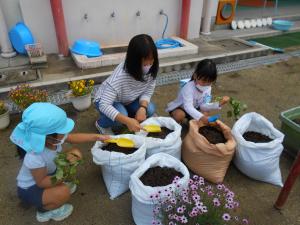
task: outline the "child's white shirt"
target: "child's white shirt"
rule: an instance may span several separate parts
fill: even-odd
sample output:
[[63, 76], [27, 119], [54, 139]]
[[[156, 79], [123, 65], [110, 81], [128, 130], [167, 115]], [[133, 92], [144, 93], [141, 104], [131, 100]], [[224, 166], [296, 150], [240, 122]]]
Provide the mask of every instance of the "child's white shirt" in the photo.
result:
[[40, 168], [46, 167], [47, 171], [47, 174], [51, 174], [55, 172], [56, 168], [56, 166], [54, 160], [57, 154], [58, 153], [62, 151], [62, 149], [61, 144], [59, 147], [58, 145], [56, 150], [51, 150], [47, 148], [46, 148], [40, 153], [31, 152], [27, 152], [24, 158], [22, 166], [17, 177], [17, 183], [18, 187], [25, 189], [26, 189], [35, 184], [37, 184], [36, 183], [32, 175], [30, 170]]
[[198, 120], [204, 115], [197, 109], [201, 109], [205, 111], [215, 109], [220, 109], [219, 104], [220, 103], [210, 103], [211, 99], [212, 99], [211, 94], [211, 87], [205, 91], [201, 92], [197, 89], [194, 81], [190, 81], [184, 85], [181, 89], [177, 97], [174, 101], [168, 103], [166, 111], [170, 112], [174, 110], [179, 107], [183, 109], [194, 119]]

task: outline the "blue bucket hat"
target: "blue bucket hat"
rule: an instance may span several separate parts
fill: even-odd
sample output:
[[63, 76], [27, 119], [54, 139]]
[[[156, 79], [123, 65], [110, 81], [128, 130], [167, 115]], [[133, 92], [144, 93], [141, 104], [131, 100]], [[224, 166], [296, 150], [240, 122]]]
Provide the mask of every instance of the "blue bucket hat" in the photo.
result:
[[11, 141], [22, 148], [27, 152], [32, 151], [39, 153], [43, 151], [45, 147], [45, 141], [47, 135], [55, 133], [60, 134], [66, 134], [71, 132], [74, 127], [74, 121], [68, 118], [64, 110], [50, 103], [33, 103], [23, 112], [22, 117], [22, 122], [18, 124], [12, 133], [10, 137]]

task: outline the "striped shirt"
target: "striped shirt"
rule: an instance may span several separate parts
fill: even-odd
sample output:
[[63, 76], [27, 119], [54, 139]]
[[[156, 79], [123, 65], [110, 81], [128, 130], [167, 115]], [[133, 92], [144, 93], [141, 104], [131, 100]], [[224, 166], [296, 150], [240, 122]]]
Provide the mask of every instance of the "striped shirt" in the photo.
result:
[[125, 105], [132, 103], [135, 100], [139, 98], [140, 102], [142, 100], [149, 102], [153, 94], [156, 82], [150, 74], [144, 76], [144, 82], [135, 80], [131, 75], [124, 70], [124, 62], [117, 66], [112, 75], [107, 78], [101, 85], [95, 96], [95, 102], [99, 102], [99, 110], [109, 118], [114, 121], [119, 111], [113, 107], [113, 102], [119, 102]]

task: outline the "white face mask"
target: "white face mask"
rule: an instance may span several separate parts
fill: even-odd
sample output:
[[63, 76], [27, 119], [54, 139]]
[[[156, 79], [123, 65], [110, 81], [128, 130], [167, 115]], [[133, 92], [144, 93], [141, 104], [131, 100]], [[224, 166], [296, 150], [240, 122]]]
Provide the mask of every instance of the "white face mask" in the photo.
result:
[[204, 92], [210, 89], [211, 86], [210, 85], [206, 86], [202, 86], [198, 84], [196, 84], [196, 88], [201, 92], [203, 93]]
[[65, 141], [68, 135], [66, 133], [63, 138], [60, 140], [54, 138], [52, 138], [58, 142], [56, 143], [54, 143], [51, 145], [58, 146], [62, 145]]
[[143, 66], [143, 73], [144, 75], [148, 74], [150, 69], [152, 66], [153, 65], [145, 65], [147, 66]]

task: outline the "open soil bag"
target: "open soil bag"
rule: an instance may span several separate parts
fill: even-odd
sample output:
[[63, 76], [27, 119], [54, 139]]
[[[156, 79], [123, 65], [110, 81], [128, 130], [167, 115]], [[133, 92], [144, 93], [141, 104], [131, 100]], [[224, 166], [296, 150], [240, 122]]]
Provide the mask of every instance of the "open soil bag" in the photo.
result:
[[[107, 190], [110, 194], [110, 198], [113, 199], [117, 197], [125, 192], [129, 189], [129, 185], [130, 175], [145, 161], [146, 147], [144, 140], [144, 138], [136, 135], [127, 134], [125, 135], [110, 136], [113, 138], [123, 137], [128, 138], [134, 141], [135, 147], [131, 149], [121, 148], [117, 146], [101, 142], [96, 142], [91, 151], [93, 156], [93, 160], [96, 165], [101, 165], [102, 174]], [[117, 152], [118, 149], [121, 152]]]
[[[237, 168], [246, 175], [254, 179], [261, 181], [267, 182], [279, 186], [283, 186], [280, 168], [279, 163], [280, 156], [283, 150], [283, 146], [282, 143], [285, 136], [273, 126], [273, 124], [264, 117], [258, 113], [252, 112], [253, 113], [248, 113], [242, 116], [234, 125], [232, 132], [234, 136], [237, 143], [237, 150], [235, 155], [234, 162]], [[248, 131], [255, 132], [267, 136], [270, 140], [269, 142], [261, 143], [257, 143], [250, 141], [245, 140], [243, 136]]]
[[[171, 197], [166, 194], [165, 190], [170, 190], [174, 192], [180, 191], [184, 188], [188, 188], [189, 176], [189, 172], [185, 165], [176, 158], [167, 154], [163, 153], [159, 153], [149, 157], [145, 161], [131, 176], [130, 182], [129, 186], [131, 191], [132, 197], [132, 213], [135, 224], [140, 225], [151, 225], [154, 217], [153, 211], [155, 207], [159, 200], [163, 200]], [[163, 186], [149, 186], [144, 184], [145, 181], [143, 179], [148, 172], [153, 169], [158, 167], [169, 169], [181, 174], [181, 178], [177, 180], [177, 184], [170, 182], [171, 183]], [[162, 181], [159, 171], [154, 174], [152, 173], [155, 179], [150, 180], [150, 182], [157, 181]], [[173, 181], [173, 178], [169, 179]]]
[[226, 125], [220, 121], [218, 121], [219, 125], [216, 125], [216, 129], [218, 129], [219, 133], [223, 134], [225, 143], [211, 144], [203, 135], [199, 133], [199, 129], [205, 126], [200, 124], [195, 120], [191, 120], [189, 123], [189, 131], [183, 141], [182, 150], [182, 157], [184, 162], [190, 170], [192, 170], [196, 174], [203, 177], [209, 181], [214, 183], [218, 183], [223, 182], [226, 172], [231, 161], [235, 151], [236, 143], [231, 133], [231, 129]]
[[142, 126], [149, 125], [159, 125], [162, 129], [162, 133], [148, 133], [144, 131], [138, 132], [135, 134], [145, 137], [146, 145], [147, 147], [146, 158], [154, 154], [162, 152], [173, 156], [180, 160], [181, 156], [181, 147], [182, 143], [181, 136], [181, 131], [182, 127], [173, 119], [169, 117], [152, 117], [141, 123]]

